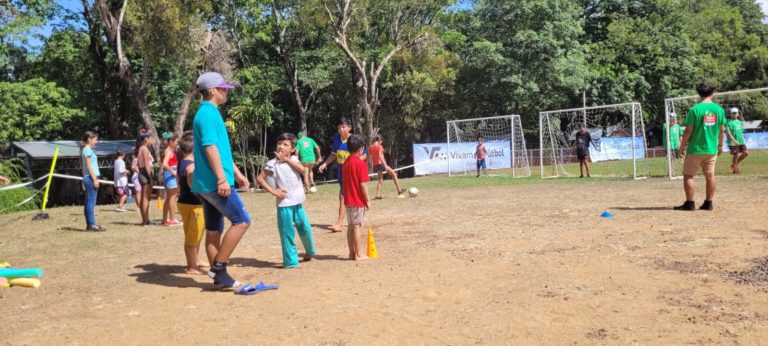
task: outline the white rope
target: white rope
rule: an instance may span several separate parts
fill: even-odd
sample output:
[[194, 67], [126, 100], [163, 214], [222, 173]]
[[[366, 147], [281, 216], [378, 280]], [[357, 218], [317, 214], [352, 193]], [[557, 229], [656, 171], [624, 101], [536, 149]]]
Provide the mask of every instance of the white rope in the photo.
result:
[[[78, 180], [82, 181], [84, 177], [67, 175], [56, 173], [54, 173], [53, 176], [59, 178], [74, 180]], [[100, 179], [98, 180], [100, 184], [114, 185], [113, 181], [102, 180]], [[166, 188], [163, 186], [154, 186], [151, 188], [158, 190], [162, 190]], [[134, 184], [129, 183], [128, 186], [130, 187], [134, 187]]]
[[[403, 170], [412, 168], [418, 165], [420, 165], [428, 163], [439, 158], [436, 157], [434, 158], [420, 162], [410, 165], [398, 168], [393, 170], [394, 172], [398, 172]], [[339, 182], [338, 181], [338, 179], [332, 179], [334, 180], [315, 181], [315, 184], [318, 185], [333, 183]], [[372, 177], [378, 175], [378, 172], [374, 173], [371, 173], [367, 176]], [[341, 167], [336, 168], [341, 170]], [[340, 166], [342, 165], [338, 165], [336, 166]]]
[[48, 174], [45, 175], [33, 181], [8, 186], [0, 187], [0, 191], [3, 191], [16, 189], [28, 186], [47, 178]]

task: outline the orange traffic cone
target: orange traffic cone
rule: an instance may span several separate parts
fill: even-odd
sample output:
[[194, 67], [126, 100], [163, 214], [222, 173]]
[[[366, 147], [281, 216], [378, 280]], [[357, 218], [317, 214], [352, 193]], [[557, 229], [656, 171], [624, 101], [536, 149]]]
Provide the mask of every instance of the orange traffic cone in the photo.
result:
[[378, 258], [378, 255], [376, 247], [372, 230], [372, 228], [368, 228], [368, 239], [367, 256], [370, 258]]

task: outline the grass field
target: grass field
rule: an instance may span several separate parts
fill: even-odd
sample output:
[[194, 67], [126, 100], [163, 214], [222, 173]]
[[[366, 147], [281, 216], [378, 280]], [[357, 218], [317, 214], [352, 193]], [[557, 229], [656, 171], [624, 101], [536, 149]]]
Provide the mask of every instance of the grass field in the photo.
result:
[[[683, 201], [681, 182], [664, 179], [635, 180], [612, 178], [512, 179], [501, 176], [424, 177], [404, 180], [404, 187], [417, 186], [422, 192], [418, 198], [396, 199], [391, 181], [385, 182], [384, 200], [376, 201], [366, 217], [366, 226], [374, 229], [380, 258], [363, 262], [346, 261], [346, 236], [325, 230], [335, 218], [337, 185], [324, 185], [304, 203], [313, 225], [319, 256], [299, 269], [282, 270], [273, 197], [258, 192], [242, 195], [255, 221], [233, 256], [231, 271], [240, 280], [280, 284], [280, 289], [246, 297], [214, 291], [207, 277], [183, 275], [182, 229], [138, 226], [137, 213], [116, 213], [111, 206], [97, 206], [97, 221], [110, 229], [104, 233], [83, 233], [82, 207], [53, 208], [49, 220], [32, 222], [33, 211], [0, 216], [0, 259], [21, 267], [44, 267], [43, 287], [0, 289], [5, 344], [301, 344], [320, 345], [369, 344], [762, 344], [768, 337], [768, 228], [764, 214], [768, 205], [768, 178], [757, 175], [765, 161], [748, 161], [742, 176], [720, 176], [714, 212], [674, 212], [670, 207]], [[616, 215], [611, 220], [598, 217], [606, 209]]]

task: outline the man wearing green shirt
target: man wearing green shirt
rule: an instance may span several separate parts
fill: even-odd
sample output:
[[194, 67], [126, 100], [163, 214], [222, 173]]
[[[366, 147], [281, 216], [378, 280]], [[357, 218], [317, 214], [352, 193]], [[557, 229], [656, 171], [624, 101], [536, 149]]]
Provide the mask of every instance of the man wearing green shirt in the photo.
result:
[[684, 124], [686, 126], [680, 148], [686, 153], [683, 166], [684, 188], [687, 201], [682, 205], [673, 208], [677, 210], [694, 211], [695, 207], [694, 197], [695, 191], [694, 177], [699, 170], [703, 172], [706, 182], [706, 199], [699, 209], [713, 211], [713, 198], [716, 190], [715, 165], [717, 157], [722, 153], [725, 119], [725, 110], [711, 100], [717, 87], [706, 81], [696, 86], [697, 92], [701, 98], [701, 102], [690, 108], [686, 116]]
[[739, 174], [739, 163], [745, 159], [749, 155], [747, 149], [743, 134], [743, 124], [740, 118], [739, 109], [735, 107], [730, 109], [731, 119], [728, 120], [725, 125], [725, 133], [727, 137], [729, 149], [733, 158], [731, 168], [733, 174]]
[[679, 152], [680, 144], [682, 137], [682, 129], [677, 122], [677, 116], [674, 112], [670, 114], [669, 123], [669, 134], [668, 129], [666, 122], [663, 126], [663, 144], [665, 149], [667, 149], [668, 145], [667, 141], [669, 140], [669, 149], [671, 157], [679, 158]]
[[305, 170], [303, 178], [306, 192], [310, 193], [314, 193], [314, 185], [313, 172], [314, 166], [322, 161], [321, 153], [321, 149], [313, 139], [306, 136], [304, 131], [298, 133], [299, 140], [297, 141], [296, 148], [300, 161], [305, 168]]

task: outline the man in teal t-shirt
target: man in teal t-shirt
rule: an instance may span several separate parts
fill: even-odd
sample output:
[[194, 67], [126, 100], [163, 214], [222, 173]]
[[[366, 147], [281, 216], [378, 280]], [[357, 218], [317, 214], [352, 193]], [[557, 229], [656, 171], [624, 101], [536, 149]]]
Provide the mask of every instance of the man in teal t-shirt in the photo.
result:
[[669, 129], [671, 129], [668, 134], [668, 124], [663, 124], [663, 145], [666, 150], [668, 147], [668, 137], [670, 142], [669, 148], [671, 156], [675, 158], [679, 157], [680, 142], [682, 138], [682, 130], [680, 126], [677, 122], [677, 115], [671, 112], [669, 120]]
[[725, 133], [728, 140], [728, 146], [733, 158], [731, 168], [733, 174], [739, 174], [739, 163], [745, 159], [749, 155], [743, 133], [743, 124], [740, 118], [739, 109], [735, 107], [730, 109], [731, 118], [725, 123]]
[[314, 189], [310, 188], [314, 186], [313, 172], [314, 166], [322, 161], [321, 153], [321, 149], [313, 139], [306, 136], [305, 132], [302, 131], [298, 133], [299, 140], [297, 141], [296, 148], [300, 161], [305, 168], [304, 177], [305, 192], [314, 193]]
[[[234, 187], [236, 181], [240, 187], [249, 188], [249, 181], [239, 170], [233, 161], [228, 134], [218, 107], [227, 102], [228, 94], [234, 87], [227, 83], [219, 73], [209, 72], [198, 77], [196, 85], [204, 99], [195, 115], [193, 123], [193, 134], [195, 165], [191, 188], [201, 202], [205, 220], [206, 238], [206, 250], [209, 256], [210, 266], [209, 276], [213, 278], [214, 284], [223, 289], [239, 289], [245, 286], [231, 277], [227, 271], [227, 265], [232, 253], [251, 223], [251, 217]], [[223, 237], [225, 216], [232, 224]]]
[[725, 118], [725, 110], [711, 100], [717, 87], [706, 81], [697, 85], [696, 89], [702, 100], [688, 111], [684, 124], [686, 126], [680, 148], [686, 153], [683, 171], [686, 201], [683, 205], [673, 208], [677, 210], [695, 211], [694, 195], [695, 191], [694, 175], [701, 169], [706, 179], [706, 199], [699, 209], [712, 211], [713, 207], [712, 201], [716, 189], [715, 170], [716, 159], [722, 152]]

